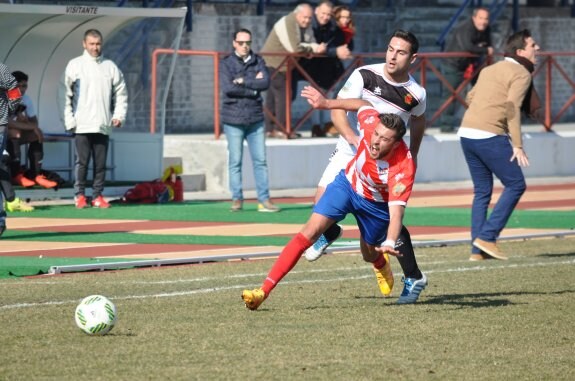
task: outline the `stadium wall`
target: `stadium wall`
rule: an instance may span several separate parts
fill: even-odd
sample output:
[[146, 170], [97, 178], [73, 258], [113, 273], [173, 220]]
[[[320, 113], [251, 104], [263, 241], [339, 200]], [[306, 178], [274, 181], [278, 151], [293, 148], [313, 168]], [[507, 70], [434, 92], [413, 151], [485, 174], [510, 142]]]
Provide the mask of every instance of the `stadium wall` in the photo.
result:
[[[315, 188], [320, 178], [337, 141], [334, 137], [321, 139], [267, 140], [267, 155], [269, 170], [270, 189]], [[205, 191], [219, 193], [228, 191], [227, 162], [227, 149], [225, 139], [214, 140], [212, 136], [186, 135], [164, 135], [164, 157], [181, 157], [185, 174], [205, 174]], [[561, 131], [551, 132], [543, 132], [541, 127], [528, 127], [524, 133], [524, 145], [531, 165], [524, 169], [525, 176], [529, 178], [575, 176], [575, 149], [575, 124], [560, 126]], [[470, 179], [466, 163], [457, 136], [453, 134], [432, 134], [424, 137], [418, 158], [418, 169], [416, 181], [420, 183], [465, 181]], [[255, 189], [251, 160], [246, 147], [243, 162], [244, 190]]]

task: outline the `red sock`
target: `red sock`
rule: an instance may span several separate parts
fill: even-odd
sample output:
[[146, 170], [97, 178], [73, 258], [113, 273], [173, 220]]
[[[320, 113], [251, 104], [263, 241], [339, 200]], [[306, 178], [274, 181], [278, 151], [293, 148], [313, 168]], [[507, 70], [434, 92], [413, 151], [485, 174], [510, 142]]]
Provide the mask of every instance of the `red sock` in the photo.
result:
[[288, 272], [296, 265], [304, 251], [312, 245], [313, 243], [300, 233], [298, 233], [284, 248], [268, 274], [262, 286], [262, 290], [268, 295]]
[[378, 269], [378, 270], [383, 268], [386, 264], [387, 261], [386, 260], [383, 254], [380, 253], [376, 259], [373, 263], [374, 268]]

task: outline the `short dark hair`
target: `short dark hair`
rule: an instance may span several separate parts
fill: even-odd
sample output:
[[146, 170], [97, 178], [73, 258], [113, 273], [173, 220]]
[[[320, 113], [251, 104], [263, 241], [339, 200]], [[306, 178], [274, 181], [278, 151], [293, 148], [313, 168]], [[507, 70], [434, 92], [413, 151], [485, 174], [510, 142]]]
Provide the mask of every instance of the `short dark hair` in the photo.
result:
[[104, 40], [100, 31], [96, 29], [88, 29], [84, 34], [84, 41], [89, 36], [101, 38], [99, 39]]
[[489, 15], [489, 9], [488, 9], [484, 7], [479, 7], [474, 9], [473, 8], [472, 16], [476, 16], [479, 11], [484, 11], [488, 13]]
[[319, 1], [316, 7], [318, 7], [322, 5], [326, 4], [328, 7], [333, 8], [334, 6], [333, 2], [330, 0], [322, 0], [320, 1]]
[[505, 53], [508, 54], [515, 55], [518, 49], [524, 49], [526, 46], [526, 40], [532, 35], [528, 29], [524, 29], [513, 34], [507, 39], [505, 49]]
[[250, 38], [252, 34], [251, 31], [245, 28], [241, 28], [237, 30], [236, 30], [233, 35], [233, 40], [235, 41], [239, 33], [246, 33], [250, 35]]
[[28, 75], [21, 71], [16, 71], [12, 72], [13, 77], [15, 78], [18, 83], [25, 81], [28, 81], [29, 78]]
[[395, 140], [398, 141], [402, 139], [406, 133], [406, 125], [398, 114], [384, 113], [379, 115], [380, 122], [387, 128], [395, 131]]
[[411, 49], [411, 53], [412, 55], [417, 53], [419, 48], [419, 42], [415, 35], [411, 32], [400, 29], [398, 29], [393, 33], [391, 38], [396, 37], [404, 40], [410, 43]]

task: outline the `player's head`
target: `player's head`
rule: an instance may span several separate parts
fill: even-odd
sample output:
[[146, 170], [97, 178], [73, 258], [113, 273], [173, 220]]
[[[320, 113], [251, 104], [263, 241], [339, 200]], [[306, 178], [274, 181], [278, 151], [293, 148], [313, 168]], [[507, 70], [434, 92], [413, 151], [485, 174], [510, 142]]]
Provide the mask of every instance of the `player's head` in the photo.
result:
[[390, 40], [386, 54], [386, 61], [385, 72], [393, 79], [399, 81], [406, 81], [407, 79], [409, 67], [416, 59], [419, 46], [419, 42], [413, 33], [399, 29], [394, 32]]
[[529, 60], [534, 64], [536, 63], [536, 53], [540, 48], [539, 46], [532, 37], [530, 32], [527, 28], [511, 35], [508, 39], [506, 43], [505, 54], [510, 55], [515, 55], [523, 57]]
[[489, 13], [488, 9], [484, 8], [476, 8], [473, 12], [472, 17], [472, 21], [476, 30], [480, 31], [485, 31], [487, 28], [489, 24]]
[[333, 4], [330, 0], [321, 0], [316, 7], [314, 11], [317, 22], [321, 26], [328, 24], [330, 21], [332, 16]]
[[304, 28], [304, 29], [309, 27], [311, 23], [313, 15], [313, 9], [310, 4], [304, 3], [300, 3], [302, 4], [297, 5], [294, 10], [296, 21], [300, 28]]
[[21, 71], [15, 71], [11, 73], [16, 80], [21, 93], [23, 95], [25, 94], [28, 87], [28, 79], [29, 79], [28, 75]]
[[102, 50], [103, 39], [102, 34], [98, 30], [94, 29], [89, 29], [84, 33], [83, 46], [86, 51], [93, 57], [100, 57]]
[[236, 54], [240, 57], [247, 57], [250, 51], [252, 42], [251, 32], [247, 29], [242, 28], [235, 32], [233, 36], [233, 46]]
[[370, 157], [378, 160], [386, 158], [401, 142], [406, 132], [406, 127], [401, 117], [395, 114], [386, 113], [379, 115], [380, 122], [376, 127], [372, 135], [369, 150]]

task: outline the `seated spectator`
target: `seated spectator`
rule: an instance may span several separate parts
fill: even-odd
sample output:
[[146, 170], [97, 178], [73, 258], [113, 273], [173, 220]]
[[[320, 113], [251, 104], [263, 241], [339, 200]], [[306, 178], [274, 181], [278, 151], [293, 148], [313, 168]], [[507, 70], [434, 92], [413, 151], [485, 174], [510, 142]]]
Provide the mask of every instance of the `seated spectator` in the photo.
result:
[[[8, 135], [7, 150], [10, 156], [10, 167], [13, 183], [25, 187], [31, 187], [37, 184], [45, 188], [55, 188], [59, 183], [47, 179], [42, 172], [43, 148], [43, 134], [39, 126], [34, 105], [30, 97], [25, 94], [28, 86], [28, 75], [20, 71], [16, 71], [11, 74], [16, 78], [22, 97], [22, 101], [15, 113], [8, 121]], [[21, 162], [21, 145], [28, 144], [28, 150], [27, 154], [29, 165], [28, 169], [22, 167]]]

